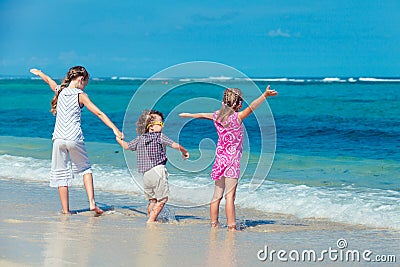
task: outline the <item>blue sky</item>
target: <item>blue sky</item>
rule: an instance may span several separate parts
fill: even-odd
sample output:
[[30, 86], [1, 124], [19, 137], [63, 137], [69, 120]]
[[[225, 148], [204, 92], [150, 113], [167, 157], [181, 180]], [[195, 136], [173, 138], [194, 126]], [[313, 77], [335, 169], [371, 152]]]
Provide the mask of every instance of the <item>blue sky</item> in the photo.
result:
[[309, 76], [400, 77], [400, 0], [323, 1], [282, 0], [278, 1], [215, 1], [120, 1], [90, 0], [86, 1], [22, 0], [0, 0], [0, 75], [28, 75], [29, 67], [37, 67], [56, 77], [62, 77], [70, 66], [85, 65], [93, 77], [116, 76], [148, 77], [171, 65], [196, 60], [213, 61], [229, 65], [252, 77], [300, 77]]

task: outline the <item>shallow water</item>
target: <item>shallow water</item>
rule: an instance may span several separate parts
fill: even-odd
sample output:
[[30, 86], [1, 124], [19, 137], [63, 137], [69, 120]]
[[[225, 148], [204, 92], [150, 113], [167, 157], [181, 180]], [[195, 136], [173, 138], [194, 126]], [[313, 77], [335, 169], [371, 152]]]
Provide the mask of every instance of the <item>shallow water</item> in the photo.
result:
[[[272, 157], [267, 153], [265, 158], [260, 158], [262, 140], [274, 140], [272, 136], [260, 135], [259, 126], [263, 123], [252, 117], [244, 122], [249, 138], [244, 150], [242, 175], [238, 190], [237, 206], [263, 212], [276, 212], [303, 218], [311, 217], [328, 219], [333, 222], [400, 229], [400, 186], [399, 182], [400, 166], [400, 107], [399, 82], [346, 82], [329, 83], [316, 79], [309, 82], [304, 78], [304, 82], [294, 81], [272, 82], [272, 87], [279, 91], [279, 96], [268, 100], [276, 128], [276, 148], [272, 145], [267, 152], [277, 152]], [[48, 112], [52, 92], [39, 80], [0, 80], [0, 176], [28, 182], [35, 181], [47, 182], [50, 164], [51, 137], [55, 118]], [[178, 86], [153, 104], [167, 115], [165, 133], [189, 149], [193, 159], [186, 162], [182, 161], [179, 154], [172, 150], [168, 151], [171, 192], [171, 204], [178, 206], [200, 206], [208, 203], [213, 188], [209, 177], [216, 137], [212, 124], [206, 121], [187, 122], [174, 115], [181, 108], [187, 111], [212, 111], [218, 107], [223, 88], [215, 84], [196, 83]], [[139, 176], [135, 170], [134, 153], [124, 152], [115, 142], [111, 131], [85, 109], [82, 121], [89, 157], [93, 165], [96, 189], [107, 192], [133, 195], [143, 200]], [[91, 98], [119, 127], [124, 129], [127, 140], [135, 136], [128, 122], [134, 123], [141, 110], [140, 105], [125, 117], [125, 109], [143, 81], [115, 80], [106, 79], [102, 81], [91, 81], [86, 90]], [[164, 89], [162, 81], [153, 81], [147, 92], [150, 95]], [[204, 97], [214, 99], [197, 106], [192, 103], [186, 106], [180, 103]], [[247, 87], [242, 81], [225, 81], [226, 86]], [[245, 99], [251, 101], [258, 93], [247, 89]], [[256, 84], [263, 89], [269, 81], [259, 80]], [[258, 188], [255, 192], [248, 186], [255, 183]], [[73, 185], [81, 187], [82, 181], [76, 180]], [[259, 114], [267, 116], [268, 109]]]

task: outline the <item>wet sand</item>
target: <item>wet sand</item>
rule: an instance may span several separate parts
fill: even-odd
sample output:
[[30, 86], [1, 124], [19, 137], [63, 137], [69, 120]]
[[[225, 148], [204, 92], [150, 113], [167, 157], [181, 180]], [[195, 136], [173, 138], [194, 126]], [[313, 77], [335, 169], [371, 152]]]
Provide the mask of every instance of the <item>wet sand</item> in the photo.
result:
[[[368, 259], [375, 260], [377, 256], [388, 256], [393, 255], [398, 264], [400, 260], [400, 232], [389, 229], [376, 229], [353, 225], [340, 224], [313, 218], [301, 219], [281, 214], [266, 213], [248, 209], [237, 209], [238, 222], [244, 230], [236, 233], [229, 233], [224, 225], [217, 229], [209, 229], [208, 207], [188, 208], [187, 209], [168, 206], [170, 222], [146, 225], [146, 202], [138, 197], [96, 191], [96, 200], [105, 211], [101, 217], [88, 210], [85, 192], [82, 188], [73, 187], [70, 191], [70, 208], [78, 213], [73, 215], [61, 215], [58, 211], [60, 207], [57, 190], [50, 188], [44, 183], [30, 183], [9, 179], [0, 179], [0, 266], [264, 266], [268, 265], [281, 266], [290, 264], [340, 266], [364, 266]], [[363, 252], [369, 249], [373, 253], [366, 259], [361, 257], [359, 261], [344, 256], [348, 250]], [[301, 253], [312, 250], [316, 252], [316, 259], [301, 259]], [[397, 264], [388, 262], [379, 266], [394, 266]], [[288, 252], [279, 258], [277, 251]], [[297, 251], [300, 255], [299, 260], [295, 260]], [[330, 251], [334, 254], [321, 253], [325, 250]], [[227, 222], [222, 215], [221, 223]], [[274, 249], [276, 253], [270, 254]]]

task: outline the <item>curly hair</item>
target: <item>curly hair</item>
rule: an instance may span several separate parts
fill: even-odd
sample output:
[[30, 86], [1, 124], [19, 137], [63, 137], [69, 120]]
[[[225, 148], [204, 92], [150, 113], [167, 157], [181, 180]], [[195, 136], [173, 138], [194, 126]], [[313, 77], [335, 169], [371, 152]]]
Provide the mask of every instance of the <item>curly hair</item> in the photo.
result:
[[164, 121], [164, 115], [160, 111], [154, 110], [143, 110], [136, 123], [137, 128], [136, 129], [137, 133], [141, 135], [142, 134], [147, 133], [149, 130], [148, 125], [149, 125], [156, 120], [158, 116], [161, 117], [162, 121]]

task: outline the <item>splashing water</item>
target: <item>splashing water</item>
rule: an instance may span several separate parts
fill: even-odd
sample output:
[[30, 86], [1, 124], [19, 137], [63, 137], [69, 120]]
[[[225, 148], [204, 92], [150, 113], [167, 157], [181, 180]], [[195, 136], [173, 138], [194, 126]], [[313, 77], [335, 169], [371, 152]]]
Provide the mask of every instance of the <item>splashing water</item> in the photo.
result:
[[158, 217], [158, 221], [165, 222], [165, 223], [169, 223], [176, 222], [177, 221], [175, 215], [175, 211], [171, 209], [170, 209], [166, 204], [160, 213]]

